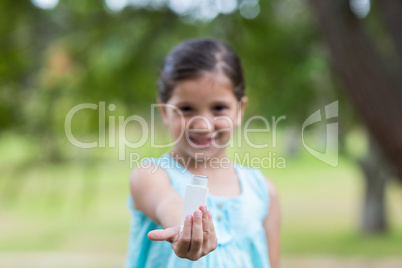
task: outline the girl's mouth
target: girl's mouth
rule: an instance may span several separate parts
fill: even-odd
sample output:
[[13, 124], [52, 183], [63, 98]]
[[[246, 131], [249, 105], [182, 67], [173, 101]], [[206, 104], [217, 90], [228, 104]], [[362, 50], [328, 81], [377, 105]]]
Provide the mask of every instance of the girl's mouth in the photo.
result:
[[204, 147], [212, 145], [212, 141], [215, 140], [211, 137], [198, 137], [190, 136], [189, 138], [192, 144], [199, 146], [203, 146]]

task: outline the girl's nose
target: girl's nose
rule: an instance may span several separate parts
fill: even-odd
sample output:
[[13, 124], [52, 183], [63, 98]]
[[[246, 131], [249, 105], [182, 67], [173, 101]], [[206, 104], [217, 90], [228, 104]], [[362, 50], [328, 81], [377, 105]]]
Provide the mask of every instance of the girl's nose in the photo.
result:
[[198, 115], [200, 116], [196, 116], [190, 119], [191, 120], [189, 128], [191, 129], [208, 132], [213, 130], [213, 121], [210, 117], [209, 119], [207, 116]]

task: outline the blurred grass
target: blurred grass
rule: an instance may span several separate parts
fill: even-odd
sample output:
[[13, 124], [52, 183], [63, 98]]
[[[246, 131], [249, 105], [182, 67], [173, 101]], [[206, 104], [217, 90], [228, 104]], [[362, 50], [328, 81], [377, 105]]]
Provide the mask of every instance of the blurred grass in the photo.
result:
[[[33, 141], [10, 133], [0, 136], [0, 251], [6, 252], [47, 251], [62, 251], [122, 255], [126, 255], [130, 216], [125, 204], [129, 193], [128, 180], [131, 171], [128, 158], [124, 161], [118, 161], [117, 149], [100, 148], [88, 150], [78, 149], [67, 143], [63, 149], [68, 161], [53, 164], [35, 160], [40, 158], [41, 148]], [[361, 212], [363, 183], [362, 175], [350, 158], [340, 157], [339, 167], [334, 168], [330, 167], [301, 150], [292, 157], [286, 154], [284, 144], [288, 141], [282, 140], [278, 147], [261, 150], [250, 149], [246, 144], [239, 148], [230, 149], [229, 153], [233, 158], [235, 151], [242, 155], [249, 153], [256, 157], [266, 156], [269, 150], [286, 159], [286, 169], [273, 168], [262, 170], [276, 185], [279, 190], [283, 215], [282, 228], [282, 255], [293, 255], [363, 256], [370, 258], [400, 256], [402, 240], [402, 211], [401, 206], [402, 194], [401, 185], [391, 181], [387, 187], [387, 207], [390, 223], [390, 231], [384, 236], [363, 236], [357, 231]], [[139, 149], [127, 151], [139, 153], [142, 157], [159, 155], [168, 149], [154, 149], [144, 146]], [[361, 136], [353, 134], [351, 144], [361, 144]], [[258, 138], [261, 145], [264, 141]]]

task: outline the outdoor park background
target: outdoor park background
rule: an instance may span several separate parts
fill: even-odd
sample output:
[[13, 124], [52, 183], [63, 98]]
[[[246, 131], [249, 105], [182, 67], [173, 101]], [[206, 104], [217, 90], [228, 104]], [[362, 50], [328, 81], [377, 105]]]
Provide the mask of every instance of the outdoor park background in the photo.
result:
[[[243, 146], [228, 149], [230, 155], [250, 153], [250, 157], [283, 157], [287, 168], [272, 167], [261, 170], [277, 184], [282, 206], [282, 267], [402, 267], [402, 190], [397, 165], [386, 146], [390, 131], [374, 128], [376, 122], [364, 107], [372, 107], [379, 115], [394, 106], [383, 99], [389, 87], [377, 87], [377, 99], [367, 93], [371, 85], [378, 85], [376, 77], [389, 77], [396, 80], [401, 77], [400, 36], [393, 33], [383, 10], [393, 10], [388, 15], [402, 14], [402, 7], [394, 1], [385, 9], [379, 1], [360, 0], [350, 1], [330, 1], [254, 0], [232, 1], [126, 0], [91, 1], [77, 0], [17, 1], [3, 0], [0, 6], [0, 267], [122, 267], [126, 253], [130, 218], [126, 205], [130, 171], [129, 153], [138, 153], [141, 157], [158, 156], [170, 149], [152, 149], [148, 143], [137, 149], [127, 148], [125, 160], [118, 160], [118, 147], [110, 148], [108, 130], [119, 132], [118, 116], [138, 115], [150, 119], [150, 105], [156, 101], [156, 80], [163, 58], [174, 45], [185, 39], [203, 37], [217, 38], [230, 44], [243, 60], [249, 103], [245, 119], [257, 114], [269, 119], [285, 115], [287, 119], [278, 123], [276, 134], [277, 147], [272, 147], [273, 132], [252, 133], [252, 142], [258, 144], [269, 143], [269, 148], [253, 149], [243, 141]], [[106, 148], [83, 149], [75, 147], [66, 138], [64, 127], [65, 118], [70, 109], [80, 103], [115, 104], [115, 111], [106, 110]], [[339, 117], [329, 122], [323, 120], [305, 129], [305, 141], [311, 147], [325, 152], [326, 123], [339, 123], [339, 165], [332, 167], [320, 161], [307, 152], [302, 143], [302, 124], [312, 113], [335, 101], [339, 103]], [[320, 6], [319, 2], [330, 6], [337, 19], [332, 25], [358, 25], [374, 49], [370, 50], [357, 46], [346, 32], [350, 27], [343, 28], [344, 38], [331, 39], [331, 28], [326, 29], [325, 5]], [[80, 141], [98, 141], [99, 124], [97, 111], [87, 109], [76, 114], [71, 130]], [[357, 61], [370, 66], [369, 54], [359, 54], [360, 51], [374, 51], [379, 64], [371, 76], [368, 69], [355, 68]], [[402, 125], [400, 107], [381, 119], [382, 125]], [[125, 130], [126, 138], [134, 143], [141, 138], [140, 124], [130, 123]], [[162, 126], [157, 125], [156, 143], [169, 141]], [[350, 53], [345, 61], [341, 61], [343, 54], [334, 54], [341, 45]], [[360, 89], [367, 98], [362, 101], [355, 95]], [[116, 127], [110, 127], [109, 117], [115, 117]], [[254, 128], [264, 128], [261, 122], [253, 121]], [[393, 98], [399, 105], [402, 100], [397, 92]], [[345, 74], [350, 65], [351, 80]], [[400, 131], [393, 136], [401, 141]], [[358, 61], [355, 55], [365, 56]], [[356, 51], [346, 49], [347, 44]]]

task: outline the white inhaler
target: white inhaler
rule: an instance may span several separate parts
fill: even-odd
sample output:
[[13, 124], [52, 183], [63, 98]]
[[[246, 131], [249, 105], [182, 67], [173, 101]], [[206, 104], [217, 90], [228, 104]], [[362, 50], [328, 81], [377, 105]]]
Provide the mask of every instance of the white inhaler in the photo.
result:
[[193, 175], [192, 180], [191, 178], [191, 183], [187, 185], [186, 191], [185, 193], [184, 204], [181, 223], [180, 228], [180, 235], [181, 235], [184, 224], [185, 219], [187, 215], [193, 215], [194, 212], [199, 209], [199, 205], [206, 205], [208, 192], [208, 187], [207, 189], [208, 181], [208, 177], [200, 175]]

